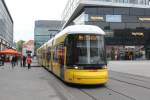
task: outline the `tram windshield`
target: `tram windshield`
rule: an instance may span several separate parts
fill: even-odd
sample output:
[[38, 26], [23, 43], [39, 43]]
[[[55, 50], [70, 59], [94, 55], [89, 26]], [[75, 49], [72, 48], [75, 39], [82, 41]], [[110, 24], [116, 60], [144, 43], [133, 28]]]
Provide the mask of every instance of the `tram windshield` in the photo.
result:
[[98, 35], [93, 35], [77, 34], [79, 35], [75, 34], [70, 34], [67, 39], [68, 44], [67, 49], [67, 64], [70, 65], [80, 65], [84, 66], [89, 65], [97, 65], [95, 66], [102, 64], [106, 64], [105, 54], [104, 45], [104, 36]]

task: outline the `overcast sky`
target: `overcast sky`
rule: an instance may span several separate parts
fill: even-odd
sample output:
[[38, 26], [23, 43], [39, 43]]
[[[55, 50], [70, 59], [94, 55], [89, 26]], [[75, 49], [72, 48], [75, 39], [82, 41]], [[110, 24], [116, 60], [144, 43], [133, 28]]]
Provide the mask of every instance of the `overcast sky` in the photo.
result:
[[60, 20], [61, 18], [62, 11], [63, 11], [68, 0], [5, 0], [7, 6], [14, 21], [14, 41], [22, 40], [26, 40], [34, 39], [34, 21], [37, 20]]

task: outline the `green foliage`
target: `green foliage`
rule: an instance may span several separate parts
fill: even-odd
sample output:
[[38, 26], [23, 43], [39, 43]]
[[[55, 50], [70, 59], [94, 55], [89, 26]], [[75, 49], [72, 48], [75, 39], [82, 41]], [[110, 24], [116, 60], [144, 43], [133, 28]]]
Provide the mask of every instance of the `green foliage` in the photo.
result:
[[26, 41], [20, 40], [16, 43], [17, 50], [21, 52], [22, 50], [23, 43]]

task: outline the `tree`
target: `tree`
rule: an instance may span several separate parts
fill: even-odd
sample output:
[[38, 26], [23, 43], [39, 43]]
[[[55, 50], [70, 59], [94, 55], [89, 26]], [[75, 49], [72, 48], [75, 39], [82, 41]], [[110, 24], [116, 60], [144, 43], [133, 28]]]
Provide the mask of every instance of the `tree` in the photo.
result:
[[17, 49], [17, 50], [21, 52], [22, 51], [23, 43], [26, 41], [20, 40], [16, 43]]

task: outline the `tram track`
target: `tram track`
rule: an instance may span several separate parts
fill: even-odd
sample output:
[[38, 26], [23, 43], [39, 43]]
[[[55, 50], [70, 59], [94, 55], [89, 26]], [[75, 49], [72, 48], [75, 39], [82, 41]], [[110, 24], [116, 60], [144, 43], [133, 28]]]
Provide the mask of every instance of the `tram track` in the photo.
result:
[[142, 88], [149, 89], [150, 91], [150, 87], [145, 87], [145, 86], [134, 83], [132, 83], [118, 79], [116, 78], [110, 77], [110, 79], [114, 80], [128, 84], [137, 86]]
[[110, 76], [114, 76], [117, 77], [115, 76], [119, 77], [118, 76], [122, 78], [126, 78], [139, 81], [144, 82], [150, 83], [150, 77], [143, 76], [132, 74], [120, 72], [110, 70], [110, 72], [109, 70]]
[[117, 93], [130, 99], [131, 100], [136, 100], [136, 99], [130, 96], [126, 95], [122, 93], [112, 89], [108, 87], [106, 87], [107, 89]]
[[[132, 78], [136, 76], [135, 75], [131, 77], [126, 77], [126, 80], [128, 78], [133, 80], [134, 81], [135, 81], [136, 82], [132, 82], [128, 81], [129, 80], [124, 81], [122, 77], [122, 79], [118, 78], [115, 78], [112, 74], [112, 77], [110, 74], [110, 81], [111, 83], [111, 80], [116, 81], [120, 83], [127, 84], [125, 85], [130, 85], [131, 87], [135, 86], [133, 87], [142, 88], [144, 91], [145, 89], [149, 91], [150, 89], [150, 87], [146, 86], [145, 87], [143, 83], [143, 85], [141, 84], [136, 83], [137, 80], [138, 81], [140, 81], [144, 83], [148, 81], [144, 81], [141, 79], [140, 79], [139, 80], [137, 75], [136, 78]], [[139, 100], [138, 97], [130, 95], [127, 94], [122, 91], [118, 91], [118, 90], [113, 88], [110, 86], [109, 86], [110, 83], [108, 85], [108, 86], [105, 87], [106, 89], [116, 93], [125, 97], [129, 99], [130, 100]], [[98, 99], [93, 95], [91, 95], [91, 93], [83, 89], [80, 89], [80, 91], [81, 91], [89, 96], [93, 98], [93, 100], [104, 100], [102, 99]], [[145, 80], [144, 77], [140, 76], [140, 78], [142, 78]], [[144, 100], [148, 100], [146, 97]]]
[[[85, 86], [87, 87], [77, 86], [69, 86], [58, 79], [54, 77], [56, 76], [51, 75], [53, 78], [50, 79], [53, 80], [50, 84], [52, 84], [55, 89], [56, 89], [59, 94], [63, 94], [65, 96], [66, 100], [78, 100], [82, 99], [89, 100], [110, 100], [113, 98], [111, 98], [114, 94], [117, 97], [125, 98], [121, 100], [135, 100], [137, 99], [133, 99], [133, 98], [121, 93], [119, 93], [119, 92], [109, 88], [110, 87], [105, 86], [101, 87], [102, 86], [98, 87], [100, 86], [96, 87], [98, 86], [94, 87], [89, 87]], [[110, 96], [110, 99], [109, 98], [108, 96]], [[96, 94], [93, 94], [94, 93]], [[100, 93], [102, 94], [99, 94]], [[105, 99], [106, 98], [108, 99]]]
[[[64, 83], [54, 76], [55, 75], [50, 74], [51, 79], [50, 77], [49, 79], [50, 85], [54, 85], [53, 86], [59, 94], [64, 96], [66, 98], [61, 100], [113, 100], [111, 99], [116, 100], [149, 100], [146, 97], [148, 97], [150, 97], [148, 93], [150, 93], [150, 88], [145, 86], [144, 85], [135, 83], [137, 81], [145, 82], [146, 80], [145, 78], [145, 81], [141, 81], [144, 79], [140, 79], [138, 80], [138, 77], [137, 76], [134, 81], [134, 78], [135, 77], [129, 77], [130, 80], [133, 80], [133, 82], [128, 81], [128, 76], [126, 79], [120, 72], [118, 75], [110, 74], [110, 78], [108, 84], [107, 82], [106, 86], [101, 86], [91, 87], [85, 86], [87, 87], [81, 86], [77, 86], [71, 85], [71, 86]], [[116, 75], [118, 76], [120, 77], [116, 77]], [[137, 94], [136, 92], [137, 90], [138, 92]], [[134, 90], [135, 92], [133, 92]], [[145, 94], [146, 96], [145, 98]]]
[[[117, 76], [115, 75], [110, 74], [110, 77], [109, 82], [112, 83], [112, 84], [109, 84], [107, 88], [106, 86], [106, 88], [111, 90], [122, 94], [123, 95], [127, 96], [132, 100], [149, 100], [148, 98], [150, 97], [149, 95], [150, 91], [150, 87], [149, 82], [150, 80], [146, 80], [149, 79], [147, 76], [145, 80], [145, 77], [140, 76], [141, 79], [138, 79], [138, 76], [134, 75], [132, 76], [131, 74], [129, 77], [125, 76], [124, 78], [124, 74], [119, 73]], [[114, 84], [115, 82], [115, 85], [117, 82], [118, 86], [116, 84], [116, 88], [110, 85]], [[120, 87], [124, 89], [120, 89], [118, 87]]]
[[[105, 91], [109, 91], [108, 94], [108, 96], [114, 94], [120, 95], [122, 98], [127, 98], [125, 99], [121, 99], [124, 100], [136, 100], [136, 99], [130, 96], [124, 94], [113, 89], [111, 89], [111, 88], [106, 86], [105, 89]], [[105, 97], [98, 96], [98, 93], [96, 96], [92, 95], [92, 92], [84, 90], [85, 89], [79, 89], [79, 90], [87, 95], [92, 98], [92, 100], [111, 100], [113, 99], [105, 96]], [[95, 92], [99, 93], [98, 90], [95, 90]], [[105, 99], [106, 97], [107, 99]], [[109, 98], [110, 99], [108, 99], [108, 98]]]
[[[149, 86], [150, 82], [148, 79], [150, 79], [150, 78], [146, 77], [142, 76], [144, 77], [140, 76], [136, 75], [138, 76], [135, 75], [130, 75], [132, 74], [129, 75], [124, 73], [122, 74], [118, 74], [118, 72], [114, 72], [118, 75], [110, 74], [110, 78], [109, 76], [110, 79], [125, 83], [127, 84], [134, 85], [138, 87], [145, 88], [145, 89], [149, 89], [150, 91], [150, 84]], [[140, 79], [141, 78], [143, 79]]]
[[91, 95], [87, 92], [82, 89], [79, 89], [79, 90], [88, 96], [93, 100], [99, 100], [97, 99], [93, 96]]

